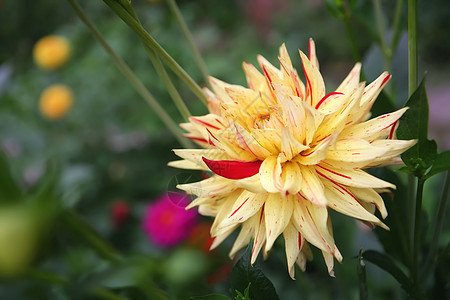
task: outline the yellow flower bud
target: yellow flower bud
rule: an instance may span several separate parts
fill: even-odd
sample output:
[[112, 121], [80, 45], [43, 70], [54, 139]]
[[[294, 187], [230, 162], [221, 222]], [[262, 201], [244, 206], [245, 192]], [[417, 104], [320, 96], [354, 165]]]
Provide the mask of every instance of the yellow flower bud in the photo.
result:
[[41, 114], [50, 119], [58, 119], [62, 117], [67, 114], [72, 105], [73, 101], [73, 94], [72, 90], [68, 87], [64, 85], [57, 84], [51, 86], [44, 90], [40, 97], [40, 103], [39, 103]]
[[35, 45], [33, 51], [33, 56], [36, 63], [39, 67], [45, 70], [54, 70], [62, 66], [68, 59], [70, 55], [70, 47], [69, 42], [65, 38], [58, 36], [51, 35], [40, 39]]

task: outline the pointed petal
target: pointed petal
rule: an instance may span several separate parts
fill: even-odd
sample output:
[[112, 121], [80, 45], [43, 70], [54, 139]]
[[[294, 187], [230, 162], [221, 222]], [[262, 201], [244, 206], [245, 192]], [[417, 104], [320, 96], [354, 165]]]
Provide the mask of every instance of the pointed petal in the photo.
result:
[[336, 90], [336, 92], [341, 92], [345, 94], [350, 93], [354, 90], [353, 89], [357, 88], [360, 82], [360, 79], [361, 63], [359, 62], [355, 64], [353, 68], [341, 84]]
[[213, 242], [210, 247], [209, 250], [212, 250], [218, 247], [232, 232], [236, 229], [238, 225], [237, 224], [233, 227], [230, 227], [228, 230], [223, 233], [219, 235], [214, 238]]
[[293, 160], [303, 165], [315, 165], [319, 163], [327, 157], [330, 148], [334, 145], [338, 135], [337, 133], [333, 133], [321, 141], [316, 145], [308, 150], [302, 152]]
[[259, 218], [259, 213], [256, 219], [255, 216], [254, 216], [242, 224], [242, 227], [239, 234], [234, 243], [229, 255], [230, 258], [234, 258], [235, 254], [241, 249], [249, 243], [252, 236], [253, 236], [254, 230], [254, 225], [259, 224], [254, 222]]
[[302, 184], [302, 174], [300, 168], [300, 166], [295, 162], [287, 162], [283, 165], [282, 170], [282, 180], [283, 184], [282, 195], [296, 194], [300, 191]]
[[368, 140], [369, 142], [374, 140], [378, 138], [386, 137], [389, 133], [389, 128], [396, 123], [399, 118], [403, 115], [408, 108], [406, 107], [391, 113], [383, 115], [365, 122], [353, 125], [348, 126], [342, 131], [340, 135], [340, 139], [345, 139], [356, 138]]
[[[318, 226], [315, 222], [310, 213], [309, 209], [312, 205], [308, 205], [309, 201], [305, 199], [299, 197], [295, 197], [297, 201], [294, 205], [292, 220], [293, 223], [296, 228], [308, 242], [321, 249], [328, 252], [333, 252], [334, 248], [334, 244], [329, 244], [324, 238], [321, 234], [317, 227]], [[295, 196], [288, 196], [293, 197]]]
[[223, 221], [230, 213], [236, 200], [240, 195], [242, 193], [241, 189], [236, 191], [226, 196], [222, 201], [216, 216], [213, 223], [211, 227], [211, 236], [214, 237], [221, 235], [229, 231], [231, 228], [237, 226], [233, 224], [227, 227], [220, 227], [219, 229], [219, 226]]
[[241, 179], [235, 182], [234, 183], [235, 186], [245, 189], [253, 193], [265, 193], [266, 191], [261, 184], [259, 173], [255, 175], [244, 179]]
[[375, 158], [371, 162], [367, 167], [371, 167], [383, 165], [383, 164], [392, 162], [396, 158], [402, 153], [417, 143], [417, 140], [393, 140], [389, 139], [387, 140], [376, 140], [372, 142], [373, 146], [387, 149], [387, 152], [382, 156]]
[[255, 194], [244, 190], [240, 196], [236, 199], [232, 209], [229, 214], [218, 227], [227, 227], [232, 224], [242, 223], [257, 213], [261, 208], [267, 198], [267, 194]]
[[197, 165], [198, 165], [198, 167], [203, 169], [208, 168], [206, 164], [204, 162], [202, 158], [202, 157], [206, 157], [212, 159], [218, 159], [216, 160], [226, 159], [228, 156], [223, 152], [217, 149], [173, 149], [174, 153], [178, 156], [184, 159], [192, 162]]
[[256, 91], [260, 91], [262, 90], [262, 86], [266, 84], [266, 82], [264, 76], [251, 64], [243, 62], [242, 66], [244, 70], [249, 88]]
[[253, 250], [252, 248], [251, 260], [251, 264], [253, 265], [262, 247], [266, 240], [265, 220], [264, 211], [264, 207], [263, 205], [259, 214], [257, 223], [255, 224]]
[[257, 158], [250, 152], [244, 150], [243, 148], [239, 147], [236, 141], [236, 137], [230, 128], [225, 128], [221, 130], [214, 132], [214, 133], [207, 128], [208, 136], [209, 143], [210, 143], [220, 150], [228, 155], [228, 159], [236, 160], [241, 161], [253, 161]]
[[376, 206], [379, 211], [380, 212], [383, 219], [387, 217], [388, 213], [384, 204], [384, 202], [382, 198], [379, 193], [372, 189], [364, 188], [355, 188], [349, 187], [348, 190], [358, 199], [365, 202], [372, 203]]
[[302, 104], [306, 114], [306, 119], [305, 123], [306, 129], [306, 141], [303, 143], [308, 146], [309, 146], [313, 140], [316, 134], [316, 132], [321, 124], [324, 118], [324, 114], [315, 109], [305, 102], [302, 102]]
[[318, 70], [319, 70], [319, 63], [317, 58], [315, 44], [312, 38], [310, 38], [309, 41], [309, 59], [312, 65]]
[[395, 189], [395, 185], [388, 182], [384, 181], [365, 172], [359, 169], [351, 170], [338, 169], [333, 167], [329, 165], [319, 164], [316, 169], [317, 174], [328, 180], [344, 185], [353, 187], [368, 188], [391, 188]]
[[294, 137], [287, 128], [283, 128], [282, 130], [282, 134], [281, 153], [279, 154], [279, 158], [280, 162], [285, 162], [292, 159], [292, 158], [296, 156], [301, 152], [309, 148], [309, 147], [306, 146], [302, 144], [296, 139]]
[[346, 169], [363, 168], [369, 165], [374, 161], [385, 156], [389, 149], [389, 147], [379, 147], [362, 139], [344, 139], [336, 142], [334, 149], [330, 149], [327, 154], [327, 163], [331, 164], [331, 165]]
[[232, 181], [218, 176], [213, 176], [209, 178], [198, 182], [187, 184], [183, 184], [177, 185], [177, 188], [183, 190], [189, 194], [193, 194], [199, 197], [217, 197], [228, 194], [233, 191], [237, 189], [237, 187], [233, 186]]
[[346, 188], [340, 185], [329, 182], [325, 186], [325, 193], [327, 197], [329, 207], [343, 214], [362, 220], [374, 223], [384, 228], [387, 228], [379, 219], [364, 208], [364, 207], [352, 193]]
[[299, 51], [301, 58], [306, 79], [306, 102], [314, 108], [318, 102], [325, 96], [325, 87], [323, 79], [315, 63], [311, 62], [308, 58], [303, 52]]
[[282, 197], [278, 194], [269, 194], [266, 200], [265, 207], [266, 238], [266, 242], [265, 251], [268, 252], [272, 247], [276, 239], [285, 229], [291, 218], [294, 203], [290, 197]]
[[322, 252], [324, 259], [325, 262], [327, 266], [328, 272], [331, 277], [335, 277], [334, 268], [334, 256], [328, 252], [324, 251], [322, 251]]
[[264, 160], [264, 159], [272, 154], [267, 149], [260, 145], [250, 133], [239, 124], [235, 123], [232, 128], [237, 138], [238, 144], [244, 149], [251, 153], [260, 160]]
[[204, 166], [198, 164], [191, 161], [185, 160], [180, 160], [176, 161], [172, 161], [168, 163], [168, 166], [176, 168], [184, 169], [199, 170], [209, 170], [209, 169], [204, 167]]
[[316, 173], [314, 167], [306, 166], [301, 166], [300, 168], [302, 175], [302, 180], [301, 193], [310, 201], [316, 205], [321, 206], [326, 206], [327, 202], [324, 192], [323, 188], [324, 188], [321, 180]]
[[276, 156], [271, 156], [266, 158], [261, 165], [259, 172], [261, 183], [264, 189], [270, 193], [276, 193], [282, 190], [282, 186], [281, 175], [282, 170], [281, 165]]
[[284, 123], [286, 124], [286, 127], [292, 132], [290, 132], [293, 136], [299, 143], [303, 142], [306, 136], [306, 126], [305, 121], [306, 117], [304, 109], [300, 99], [296, 97], [281, 97], [280, 102], [281, 106], [283, 115], [282, 115]]
[[224, 177], [228, 179], [241, 179], [245, 178], [250, 177], [258, 173], [261, 165], [262, 161], [245, 162], [239, 161], [233, 161], [225, 160], [215, 161], [207, 159], [203, 156], [203, 160], [210, 170], [214, 173], [220, 176]]
[[295, 263], [303, 245], [303, 238], [300, 233], [296, 230], [294, 225], [291, 223], [289, 223], [283, 232], [283, 236], [285, 241], [285, 247], [288, 269], [290, 277], [294, 280], [294, 274], [295, 270], [294, 267]]

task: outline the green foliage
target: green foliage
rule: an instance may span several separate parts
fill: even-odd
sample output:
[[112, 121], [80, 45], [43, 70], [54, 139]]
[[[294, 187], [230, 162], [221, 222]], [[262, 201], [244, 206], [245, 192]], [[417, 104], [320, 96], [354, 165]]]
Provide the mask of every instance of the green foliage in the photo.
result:
[[235, 265], [230, 275], [231, 290], [234, 291], [235, 297], [240, 295], [236, 293], [238, 292], [245, 295], [247, 290], [250, 288], [250, 298], [254, 300], [261, 300], [268, 299], [274, 300], [279, 299], [275, 289], [271, 281], [266, 277], [261, 269], [257, 265], [251, 265], [251, 244], [247, 248], [245, 252]]
[[429, 113], [428, 100], [425, 87], [425, 79], [423, 79], [421, 83], [405, 104], [405, 106], [410, 108], [405, 113], [400, 120], [400, 124], [397, 130], [398, 139], [417, 139], [417, 144], [402, 154], [402, 158], [406, 165], [407, 171], [420, 178], [424, 177], [427, 171], [432, 165], [437, 155], [437, 146], [435, 140], [428, 140], [428, 121]]

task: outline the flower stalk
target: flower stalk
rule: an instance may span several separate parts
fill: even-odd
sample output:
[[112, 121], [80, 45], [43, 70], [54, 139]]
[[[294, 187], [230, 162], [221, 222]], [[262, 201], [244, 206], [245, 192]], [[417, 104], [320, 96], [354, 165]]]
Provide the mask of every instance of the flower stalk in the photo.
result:
[[69, 4], [71, 5], [75, 12], [83, 22], [87, 26], [98, 42], [102, 45], [105, 50], [111, 57], [118, 67], [140, 95], [150, 106], [160, 118], [167, 127], [174, 135], [180, 144], [184, 146], [190, 145], [190, 143], [182, 137], [182, 133], [178, 126], [157, 101], [153, 95], [147, 90], [143, 84], [131, 70], [128, 66], [118, 55], [105, 40], [99, 31], [86, 15], [76, 0], [68, 0]]
[[156, 54], [160, 57], [175, 74], [183, 80], [196, 96], [206, 105], [206, 97], [200, 87], [186, 72], [163, 48], [162, 46], [158, 44], [156, 40], [145, 30], [137, 19], [135, 13], [129, 13], [132, 9], [131, 4], [127, 2], [122, 4], [115, 0], [103, 0], [126, 24], [134, 31], [138, 34], [144, 44], [154, 50]]
[[170, 9], [174, 15], [184, 35], [193, 54], [196, 62], [204, 79], [205, 82], [210, 89], [209, 78], [209, 74], [205, 63], [195, 43], [191, 33], [187, 26], [177, 5], [175, 0], [167, 0], [168, 5]]

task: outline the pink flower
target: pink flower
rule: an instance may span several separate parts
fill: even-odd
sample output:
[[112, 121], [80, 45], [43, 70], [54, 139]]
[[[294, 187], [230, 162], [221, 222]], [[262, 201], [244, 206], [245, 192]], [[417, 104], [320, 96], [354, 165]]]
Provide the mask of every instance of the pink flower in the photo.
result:
[[176, 245], [183, 241], [189, 234], [196, 223], [198, 215], [196, 211], [186, 211], [185, 208], [190, 201], [187, 195], [173, 192], [170, 192], [163, 195], [154, 202], [148, 206], [147, 210], [144, 217], [142, 228], [152, 242], [158, 246], [163, 247], [171, 247]]

